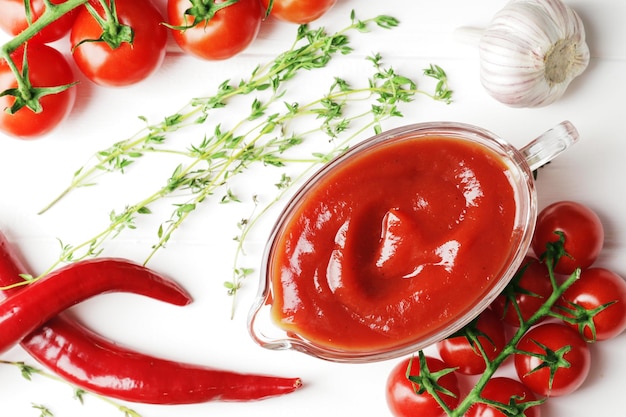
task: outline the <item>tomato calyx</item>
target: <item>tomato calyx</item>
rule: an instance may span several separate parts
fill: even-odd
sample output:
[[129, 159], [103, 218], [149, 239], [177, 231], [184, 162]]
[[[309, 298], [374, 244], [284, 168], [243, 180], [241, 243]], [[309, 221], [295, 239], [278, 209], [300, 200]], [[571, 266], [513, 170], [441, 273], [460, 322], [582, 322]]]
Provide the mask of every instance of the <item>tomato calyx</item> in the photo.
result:
[[28, 45], [26, 44], [23, 49], [22, 68], [21, 72], [12, 59], [6, 59], [7, 63], [16, 77], [17, 87], [4, 90], [0, 93], [0, 97], [9, 96], [13, 96], [14, 100], [13, 104], [4, 110], [11, 115], [26, 107], [35, 113], [41, 113], [43, 109], [40, 101], [43, 97], [48, 95], [57, 94], [70, 88], [77, 84], [77, 82], [58, 86], [44, 87], [34, 87], [29, 79], [28, 56]]
[[526, 295], [530, 297], [534, 297], [541, 298], [541, 295], [529, 290], [522, 286], [520, 282], [529, 267], [530, 263], [526, 263], [519, 269], [510, 282], [500, 294], [505, 297], [504, 313], [505, 315], [509, 308], [513, 308], [520, 323], [523, 321], [523, 315], [517, 300], [518, 295]]
[[448, 415], [450, 410], [448, 406], [442, 398], [441, 395], [446, 395], [453, 398], [457, 398], [456, 394], [443, 386], [438, 382], [442, 377], [455, 371], [455, 368], [445, 368], [434, 372], [429, 369], [424, 351], [419, 351], [418, 356], [420, 372], [419, 375], [412, 375], [411, 372], [412, 364], [414, 357], [409, 360], [406, 373], [406, 378], [413, 383], [413, 386], [416, 394], [433, 393], [437, 394], [432, 396]]
[[538, 341], [533, 339], [532, 342], [544, 352], [542, 353], [537, 353], [520, 350], [516, 350], [516, 353], [537, 358], [542, 362], [530, 371], [529, 371], [527, 375], [531, 374], [545, 368], [549, 368], [550, 373], [548, 386], [551, 391], [556, 372], [562, 368], [567, 368], [571, 367], [570, 362], [565, 359], [565, 355], [573, 349], [570, 345], [563, 346], [555, 351]]
[[[465, 337], [474, 352], [480, 355], [488, 362], [489, 358], [487, 351], [487, 347], [495, 348], [497, 345], [493, 339], [486, 333], [480, 330], [477, 325], [479, 318], [478, 316], [468, 324], [453, 334], [448, 338], [457, 337]], [[484, 341], [480, 340], [484, 338], [488, 345], [486, 347]]]
[[[580, 334], [586, 342], [594, 342], [597, 340], [595, 323], [594, 319], [597, 315], [616, 302], [617, 301], [612, 301], [592, 309], [588, 309], [578, 304], [570, 302], [567, 302], [567, 306], [561, 305], [555, 306], [556, 310], [564, 312], [565, 314], [554, 313], [552, 314], [565, 322], [576, 325]], [[588, 329], [591, 333], [591, 337], [587, 337], [585, 330]]]
[[553, 233], [559, 237], [557, 241], [551, 242], [547, 242], [545, 252], [540, 255], [540, 259], [544, 261], [548, 266], [550, 270], [554, 270], [559, 260], [564, 257], [572, 258], [570, 254], [565, 251], [565, 235], [562, 231], [558, 231], [558, 230]]
[[512, 395], [507, 403], [481, 398], [478, 402], [488, 405], [502, 412], [504, 415], [512, 417], [524, 417], [528, 415], [527, 412], [530, 408], [538, 406], [544, 403], [546, 399], [544, 398], [526, 401], [526, 397], [518, 395]]
[[[0, 97], [11, 96], [15, 98], [14, 103], [4, 110], [10, 114], [14, 114], [21, 109], [26, 107], [36, 113], [42, 113], [42, 107], [40, 101], [44, 96], [60, 93], [70, 88], [77, 83], [72, 83], [64, 85], [47, 87], [33, 87], [30, 81], [27, 60], [27, 49], [28, 41], [50, 24], [88, 1], [89, 0], [69, 0], [63, 3], [57, 4], [46, 1], [46, 10], [40, 17], [12, 39], [0, 47], [0, 60], [5, 60], [14, 75], [18, 87], [5, 90], [0, 92]], [[23, 47], [22, 71], [13, 60], [13, 53]], [[28, 19], [32, 22], [32, 13], [30, 7], [30, 2], [25, 2], [25, 11]]]
[[204, 22], [205, 26], [209, 23], [219, 11], [239, 2], [239, 0], [228, 0], [218, 3], [214, 0], [190, 0], [192, 6], [185, 11], [185, 16], [189, 16], [193, 19], [190, 24], [178, 26], [167, 25], [170, 29], [183, 31], [194, 27]]
[[95, 42], [104, 42], [113, 50], [118, 49], [122, 44], [127, 43], [132, 45], [134, 38], [134, 31], [132, 27], [122, 24], [119, 19], [117, 13], [116, 5], [114, 0], [109, 0], [108, 5], [106, 0], [99, 0], [106, 17], [102, 17], [89, 1], [86, 5], [87, 10], [103, 29], [101, 36], [96, 39], [86, 39], [75, 45], [73, 49], [75, 49], [84, 43]]

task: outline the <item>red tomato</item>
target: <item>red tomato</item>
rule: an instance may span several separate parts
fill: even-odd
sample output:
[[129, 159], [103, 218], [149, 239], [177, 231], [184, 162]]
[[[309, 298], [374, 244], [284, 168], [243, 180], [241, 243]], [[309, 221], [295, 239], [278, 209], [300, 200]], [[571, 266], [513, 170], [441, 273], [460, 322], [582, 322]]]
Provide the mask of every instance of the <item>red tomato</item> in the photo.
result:
[[596, 213], [589, 208], [579, 203], [570, 201], [562, 201], [551, 204], [544, 209], [538, 214], [535, 232], [532, 243], [533, 250], [539, 257], [546, 249], [546, 243], [558, 241], [559, 237], [555, 232], [563, 233], [565, 240], [564, 246], [565, 252], [570, 256], [562, 256], [555, 266], [555, 272], [569, 275], [578, 267], [584, 269], [592, 265], [598, 257], [604, 242], [604, 230], [600, 219]]
[[[5, 109], [10, 108], [15, 101], [15, 97], [7, 95], [0, 98], [0, 130], [13, 136], [28, 139], [40, 136], [49, 132], [67, 117], [74, 103], [76, 95], [75, 86], [58, 93], [44, 96], [39, 101], [42, 107], [42, 112], [36, 113], [25, 106], [13, 114], [9, 114]], [[57, 50], [46, 45], [33, 43], [27, 46], [27, 58], [30, 84], [34, 87], [54, 87], [70, 84], [75, 81], [71, 68], [64, 56]], [[6, 61], [0, 59], [0, 92], [17, 87], [17, 82]], [[24, 53], [24, 49], [20, 48], [11, 55], [14, 62], [21, 72]]]
[[[528, 417], [540, 417], [541, 414], [539, 405], [529, 405], [537, 400], [533, 392], [519, 381], [505, 377], [494, 377], [488, 381], [483, 390], [481, 396], [485, 399], [495, 401], [504, 405], [511, 405], [511, 399], [516, 404], [519, 411], [518, 415]], [[465, 417], [506, 417], [505, 413], [493, 406], [482, 403], [474, 403], [465, 415]]]
[[[395, 417], [445, 417], [445, 412], [431, 395], [426, 392], [417, 395], [420, 386], [407, 379], [407, 370], [410, 366], [409, 375], [415, 376], [420, 374], [419, 358], [406, 358], [393, 368], [387, 380], [386, 389], [386, 399], [390, 410]], [[456, 375], [452, 372], [442, 376], [436, 383], [453, 393], [455, 397], [440, 393], [443, 400], [451, 409], [458, 404], [460, 392]], [[426, 362], [430, 372], [436, 372], [447, 368], [446, 364], [438, 359], [426, 356]]]
[[[193, 25], [195, 18], [185, 12], [191, 7], [191, 2], [187, 0], [168, 0], [168, 23], [175, 28], [172, 33], [175, 40], [184, 51], [202, 59], [213, 60], [227, 59], [244, 50], [256, 37], [259, 31], [263, 16], [263, 11], [258, 0], [240, 0], [236, 3], [206, 13], [214, 12], [214, 15], [197, 16], [199, 23]], [[217, 0], [211, 7], [218, 7], [227, 0]]]
[[[294, 23], [303, 24], [308, 23], [317, 19], [323, 15], [335, 4], [337, 0], [274, 0], [270, 14], [282, 20]], [[269, 5], [270, 0], [261, 0], [266, 10]]]
[[532, 315], [536, 313], [546, 300], [551, 295], [553, 290], [548, 271], [546, 265], [540, 262], [535, 258], [527, 256], [522, 263], [517, 273], [500, 296], [496, 298], [491, 306], [498, 316], [506, 323], [516, 327], [520, 326], [519, 318], [514, 304], [517, 304], [523, 320], [527, 321]]
[[[132, 43], [124, 42], [114, 49], [107, 43], [102, 41], [94, 42], [82, 42], [86, 40], [100, 39], [103, 29], [86, 8], [81, 11], [73, 25], [70, 37], [74, 60], [81, 71], [92, 81], [102, 86], [127, 86], [138, 82], [148, 77], [160, 66], [164, 59], [167, 36], [167, 29], [162, 25], [163, 17], [150, 0], [116, 0], [115, 4], [120, 24], [130, 26], [134, 32], [134, 37]], [[101, 16], [105, 15], [100, 3], [91, 2]]]
[[[614, 272], [603, 268], [590, 268], [582, 271], [579, 279], [572, 284], [563, 295], [558, 305], [568, 309], [577, 309], [573, 304], [578, 306], [581, 316], [575, 315], [581, 320], [580, 324], [567, 323], [579, 330], [585, 339], [589, 341], [611, 339], [626, 330], [626, 281]], [[572, 317], [574, 315], [558, 310], [566, 316]], [[600, 309], [610, 303], [607, 308]], [[599, 312], [594, 315], [596, 308]]]
[[[451, 368], [458, 368], [457, 371], [463, 374], [470, 375], [475, 375], [483, 372], [486, 368], [486, 363], [475, 342], [470, 342], [465, 335], [461, 335], [448, 338], [438, 343], [437, 347], [442, 360]], [[473, 330], [488, 358], [492, 360], [500, 353], [506, 344], [505, 331], [503, 324], [492, 310], [488, 309], [481, 313], [472, 326], [466, 327]]]
[[523, 353], [515, 353], [514, 360], [516, 372], [522, 383], [538, 394], [545, 396], [560, 396], [568, 394], [576, 390], [585, 381], [590, 369], [590, 351], [588, 345], [575, 330], [568, 326], [558, 323], [546, 323], [530, 329], [522, 338], [517, 346], [518, 350], [534, 354], [540, 354], [546, 356], [541, 358]]
[[[29, 26], [29, 23], [26, 16], [24, 0], [4, 0], [0, 2], [0, 26], [4, 31], [13, 36], [17, 35]], [[77, 15], [77, 9], [73, 9], [72, 11], [64, 15], [47, 26], [30, 39], [30, 42], [47, 43], [60, 39], [68, 33]], [[30, 0], [31, 17], [33, 22], [37, 20], [45, 12], [45, 4], [43, 0]], [[52, 4], [62, 4], [67, 0], [52, 0]]]

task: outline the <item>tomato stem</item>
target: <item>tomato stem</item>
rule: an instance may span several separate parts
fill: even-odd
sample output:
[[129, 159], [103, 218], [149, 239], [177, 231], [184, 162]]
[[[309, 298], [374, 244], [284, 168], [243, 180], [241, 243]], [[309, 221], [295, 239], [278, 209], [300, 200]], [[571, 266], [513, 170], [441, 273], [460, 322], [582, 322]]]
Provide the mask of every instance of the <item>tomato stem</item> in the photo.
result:
[[207, 24], [215, 15], [220, 10], [235, 4], [239, 2], [239, 0], [228, 0], [218, 3], [214, 0], [190, 0], [192, 6], [185, 11], [185, 15], [191, 17], [193, 20], [191, 24], [183, 26], [173, 26], [167, 25], [169, 28], [177, 30], [185, 30], [193, 27], [203, 22]]
[[134, 39], [134, 30], [129, 26], [121, 23], [117, 14], [117, 10], [115, 0], [99, 0], [105, 16], [104, 19], [91, 4], [87, 3], [86, 7], [89, 12], [98, 23], [103, 31], [99, 38], [95, 39], [86, 39], [75, 45], [73, 49], [77, 48], [84, 43], [93, 42], [105, 42], [113, 51], [125, 43], [132, 44]]
[[[16, 100], [13, 106], [6, 110], [13, 113], [23, 107], [27, 107], [35, 112], [41, 112], [40, 98], [49, 94], [56, 94], [69, 88], [75, 84], [70, 84], [62, 86], [41, 88], [33, 88], [28, 77], [27, 52], [27, 42], [44, 28], [64, 15], [76, 8], [86, 3], [89, 0], [69, 0], [60, 4], [53, 4], [49, 1], [45, 1], [46, 9], [42, 15], [34, 22], [0, 48], [0, 58], [4, 59], [13, 73], [17, 83], [17, 88], [7, 90], [0, 92], [0, 96], [9, 95], [15, 96]], [[10, 55], [24, 44], [23, 66], [21, 72], [11, 56]], [[26, 10], [27, 16], [30, 16], [30, 10], [27, 6]], [[29, 6], [29, 2], [24, 3]]]
[[463, 400], [449, 415], [449, 417], [461, 417], [468, 411], [471, 405], [477, 402], [482, 402], [481, 393], [487, 383], [506, 359], [518, 352], [516, 346], [521, 339], [530, 328], [542, 319], [550, 315], [552, 307], [554, 306], [561, 296], [580, 276], [580, 270], [577, 270], [570, 275], [566, 281], [556, 287], [551, 295], [537, 312], [527, 320], [522, 320], [520, 326], [500, 354], [495, 359], [487, 362], [487, 368], [468, 395]]
[[[476, 341], [486, 363], [486, 369], [465, 398], [459, 403], [455, 409], [449, 410], [444, 406], [444, 410], [449, 417], [462, 417], [474, 403], [490, 403], [481, 397], [483, 389], [499, 368], [510, 356], [521, 352], [515, 347], [531, 327], [546, 317], [554, 316], [553, 308], [567, 289], [580, 277], [580, 268], [576, 270], [563, 282], [559, 284], [555, 278], [554, 267], [561, 256], [569, 256], [563, 251], [564, 239], [562, 235], [560, 240], [555, 243], [555, 247], [548, 248], [541, 258], [547, 267], [553, 288], [552, 293], [535, 313], [525, 321], [513, 297], [513, 303], [517, 309], [520, 322], [519, 327], [502, 351], [492, 360], [486, 357], [479, 340]], [[550, 367], [556, 367], [563, 366], [561, 361], [555, 359], [556, 352], [547, 352], [541, 356]], [[426, 385], [427, 390], [440, 405], [444, 403], [438, 391]], [[500, 408], [505, 409], [507, 404], [499, 404]]]
[[42, 15], [34, 22], [21, 32], [3, 45], [0, 50], [2, 57], [8, 61], [10, 58], [10, 54], [37, 34], [44, 28], [76, 8], [88, 2], [88, 0], [68, 0], [59, 4], [53, 4], [49, 2], [46, 2], [46, 9]]
[[264, 17], [267, 18], [270, 16], [271, 12], [271, 11], [273, 7], [274, 0], [269, 0], [265, 13]]

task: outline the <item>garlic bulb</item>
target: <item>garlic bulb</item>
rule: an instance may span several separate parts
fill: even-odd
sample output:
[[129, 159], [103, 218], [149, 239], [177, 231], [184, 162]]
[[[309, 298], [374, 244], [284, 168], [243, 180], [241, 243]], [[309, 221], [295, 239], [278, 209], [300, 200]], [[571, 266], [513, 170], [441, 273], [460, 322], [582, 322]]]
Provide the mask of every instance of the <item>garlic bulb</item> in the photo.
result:
[[535, 107], [544, 106], [552, 103], [562, 96], [571, 81], [585, 70], [589, 62], [590, 54], [585, 39], [585, 33], [582, 21], [575, 11], [558, 0], [512, 0], [500, 11], [494, 17], [491, 23], [481, 34], [478, 45], [480, 54], [481, 72], [481, 82], [489, 94], [499, 101], [513, 107]]

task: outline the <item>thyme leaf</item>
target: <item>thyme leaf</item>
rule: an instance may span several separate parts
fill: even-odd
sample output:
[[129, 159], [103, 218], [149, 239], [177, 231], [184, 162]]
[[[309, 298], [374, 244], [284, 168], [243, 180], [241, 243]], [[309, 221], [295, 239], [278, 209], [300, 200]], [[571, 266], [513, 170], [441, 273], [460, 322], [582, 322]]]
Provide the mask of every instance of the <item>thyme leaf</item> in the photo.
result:
[[[27, 364], [21, 361], [14, 361], [0, 360], [0, 365], [11, 366], [17, 368], [23, 377], [29, 381], [33, 381], [33, 376], [38, 376], [46, 378], [50, 380], [70, 386], [74, 394], [74, 398], [82, 404], [84, 404], [84, 396], [89, 395], [98, 399], [122, 412], [125, 417], [142, 417], [139, 413], [121, 404], [106, 396], [88, 392], [80, 388], [74, 386], [62, 378], [55, 374], [47, 372], [39, 368]], [[46, 406], [39, 404], [31, 403], [31, 407], [40, 411], [40, 417], [54, 417], [53, 412]]]

